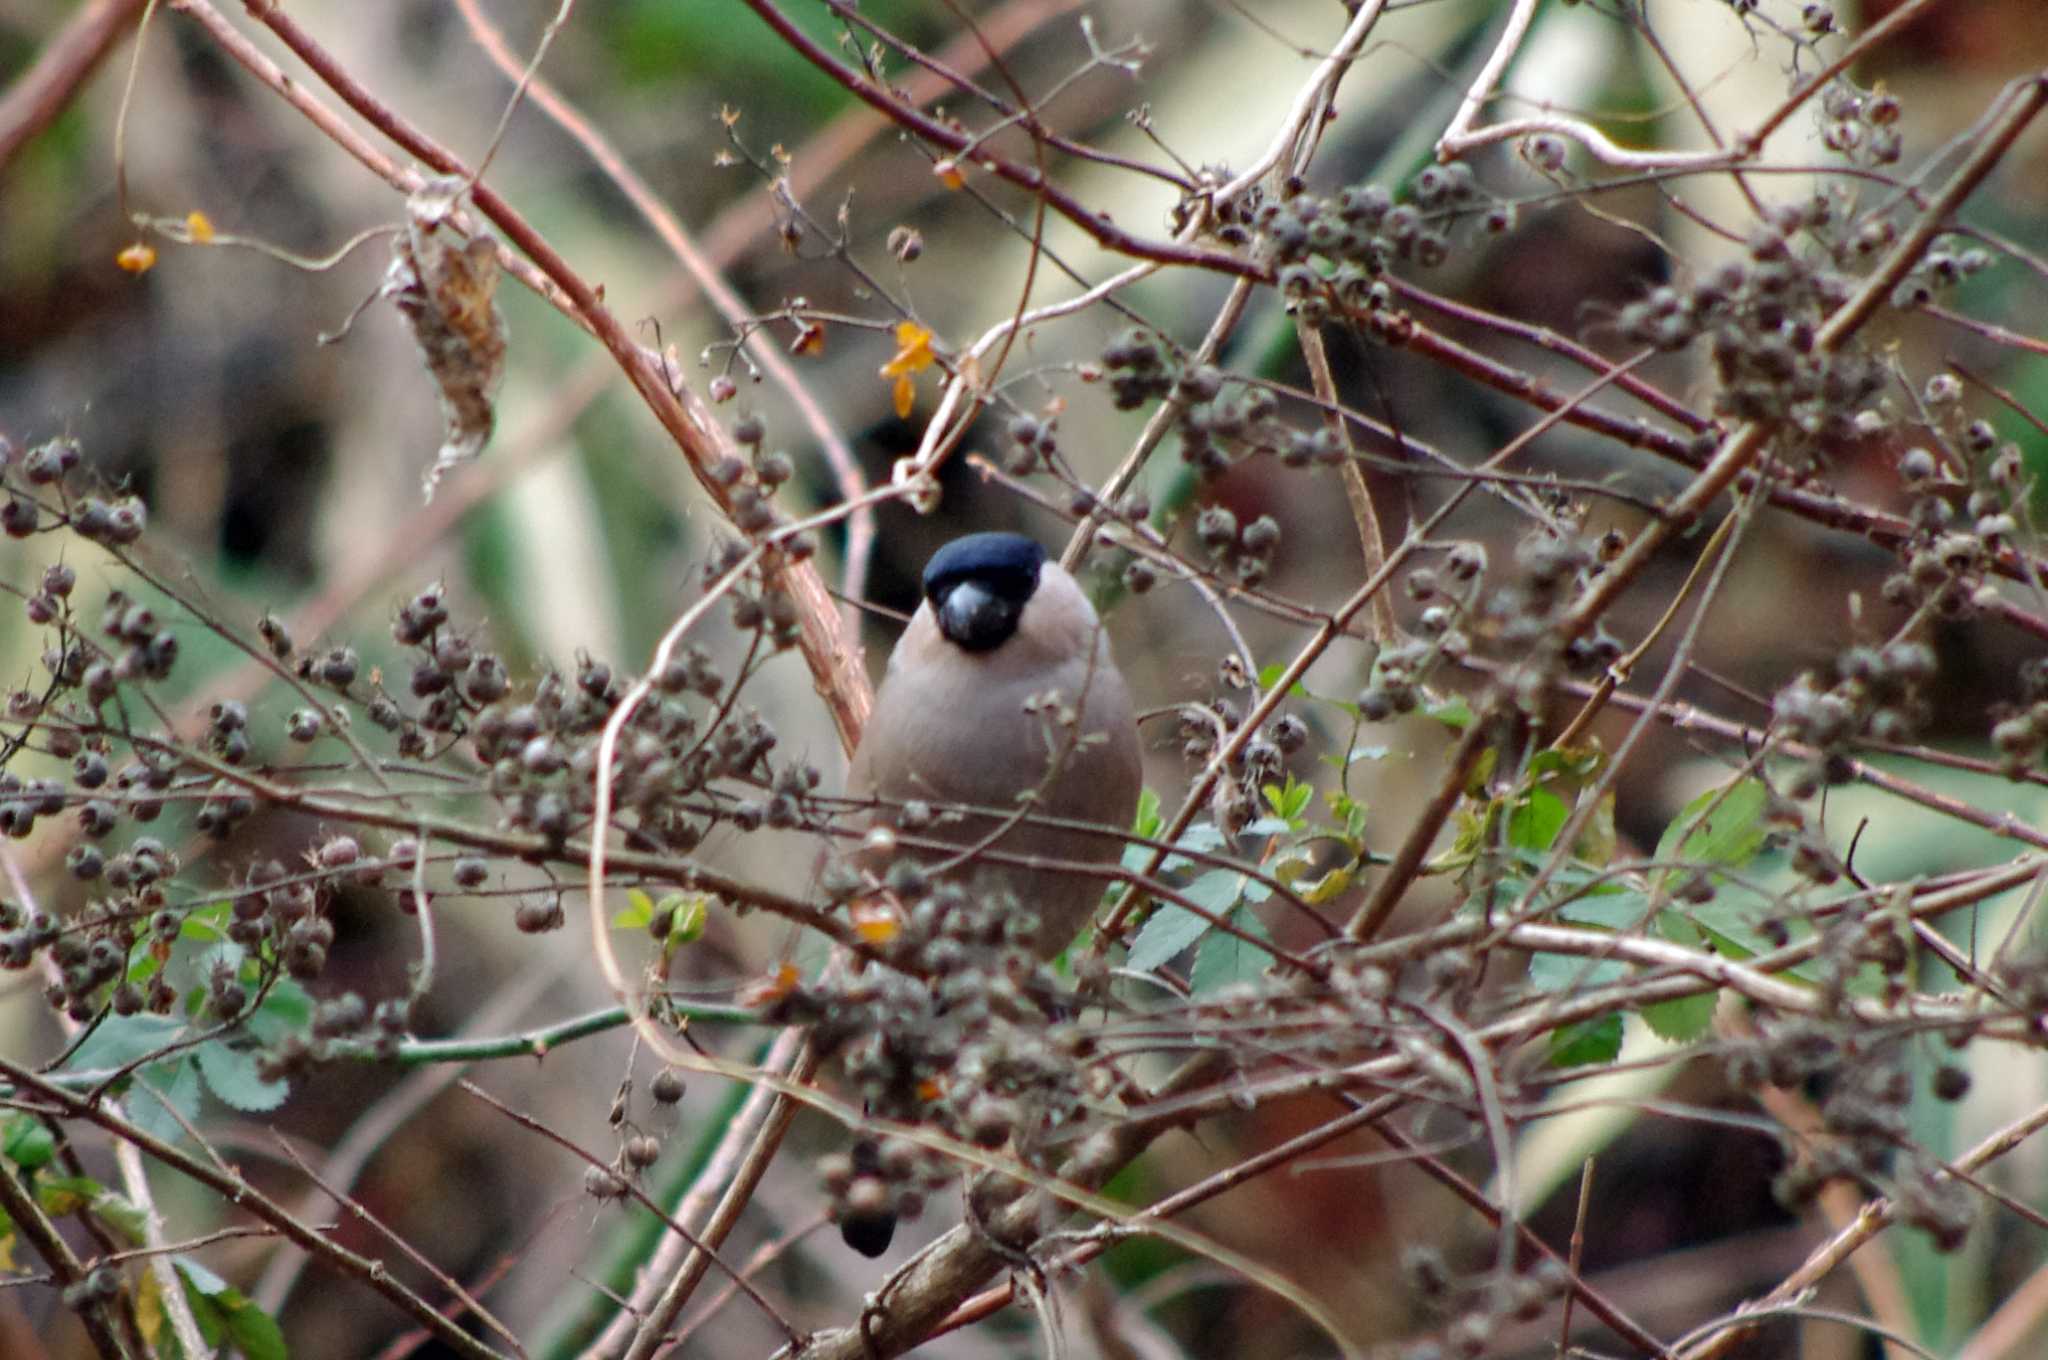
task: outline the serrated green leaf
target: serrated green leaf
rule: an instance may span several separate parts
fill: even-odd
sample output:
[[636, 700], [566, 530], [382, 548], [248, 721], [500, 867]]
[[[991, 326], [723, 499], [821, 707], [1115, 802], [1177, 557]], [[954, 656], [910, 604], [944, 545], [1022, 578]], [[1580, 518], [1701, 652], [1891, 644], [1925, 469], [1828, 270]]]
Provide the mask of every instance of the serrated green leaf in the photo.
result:
[[1659, 1038], [1675, 1043], [1693, 1043], [1705, 1035], [1711, 1026], [1718, 994], [1715, 989], [1698, 994], [1654, 1003], [1644, 1007], [1641, 1012], [1642, 1018]]
[[[1192, 989], [1197, 996], [1208, 994], [1228, 984], [1261, 978], [1270, 967], [1273, 959], [1271, 952], [1235, 934], [1217, 929], [1205, 936], [1198, 948], [1190, 980]], [[1244, 934], [1263, 940], [1271, 938], [1255, 913], [1240, 908], [1226, 919]]]
[[1148, 916], [1131, 945], [1126, 965], [1136, 972], [1150, 972], [1162, 966], [1192, 944], [1210, 925], [1206, 919], [1173, 903], [1162, 903]]
[[190, 1122], [198, 1115], [203, 1087], [196, 1065], [187, 1054], [145, 1067], [138, 1073], [129, 1103], [131, 1119], [143, 1131], [165, 1142], [175, 1144], [186, 1139], [185, 1127], [165, 1109], [167, 1104]]
[[70, 1071], [94, 1071], [122, 1067], [175, 1041], [186, 1033], [186, 1025], [178, 1019], [144, 1012], [129, 1016], [109, 1016], [70, 1054], [59, 1070]]
[[1271, 890], [1248, 880], [1244, 873], [1218, 868], [1202, 874], [1179, 891], [1189, 901], [1213, 914], [1209, 918], [1174, 903], [1163, 903], [1147, 919], [1129, 953], [1126, 966], [1143, 973], [1161, 967], [1193, 943], [1210, 927], [1211, 919], [1222, 919], [1244, 899], [1262, 900]]
[[34, 1170], [48, 1164], [55, 1157], [55, 1137], [40, 1119], [25, 1113], [14, 1113], [0, 1121], [0, 1155], [24, 1170]]
[[1553, 1067], [1564, 1068], [1611, 1062], [1620, 1054], [1623, 1037], [1622, 1017], [1616, 1013], [1567, 1024], [1550, 1032], [1549, 1059]]
[[[1768, 790], [1761, 780], [1748, 776], [1729, 785], [1707, 790], [1687, 804], [1668, 826], [1657, 847], [1655, 858], [1662, 863], [1682, 862], [1694, 866], [1737, 868], [1749, 863], [1763, 846], [1767, 833], [1762, 817], [1768, 805]], [[1680, 870], [1665, 869], [1666, 878]]]
[[303, 1033], [311, 1021], [313, 1009], [312, 997], [301, 984], [289, 978], [278, 978], [264, 993], [261, 1004], [245, 1021], [252, 1035], [262, 1044], [271, 1044], [292, 1033]]
[[258, 1113], [276, 1109], [284, 1102], [289, 1091], [288, 1082], [276, 1079], [266, 1080], [258, 1073], [258, 1054], [255, 1050], [232, 1047], [224, 1040], [216, 1039], [200, 1045], [193, 1053], [206, 1084], [220, 1100], [234, 1108], [249, 1113]]

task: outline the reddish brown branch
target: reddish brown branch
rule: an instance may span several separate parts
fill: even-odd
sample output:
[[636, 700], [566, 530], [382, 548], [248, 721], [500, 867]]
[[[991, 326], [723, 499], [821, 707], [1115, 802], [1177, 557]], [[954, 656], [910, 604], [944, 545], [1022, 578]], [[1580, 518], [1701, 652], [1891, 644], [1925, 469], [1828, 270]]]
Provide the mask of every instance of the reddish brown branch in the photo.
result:
[[89, 0], [47, 44], [35, 64], [0, 97], [0, 172], [62, 112], [114, 45], [133, 24], [147, 0]]

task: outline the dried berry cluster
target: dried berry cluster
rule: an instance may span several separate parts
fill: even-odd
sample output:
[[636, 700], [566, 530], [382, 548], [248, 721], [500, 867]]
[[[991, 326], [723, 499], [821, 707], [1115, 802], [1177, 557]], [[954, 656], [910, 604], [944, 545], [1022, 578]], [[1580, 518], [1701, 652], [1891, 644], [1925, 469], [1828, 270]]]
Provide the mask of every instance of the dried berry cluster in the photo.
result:
[[[871, 1114], [880, 1119], [932, 1127], [968, 1144], [993, 1149], [1010, 1142], [1027, 1162], [1041, 1163], [1047, 1131], [1073, 1134], [1087, 1087], [1086, 1043], [1080, 1028], [1062, 1017], [1075, 998], [1031, 953], [1037, 919], [1006, 894], [976, 895], [952, 882], [931, 882], [920, 867], [900, 860], [887, 873], [888, 888], [907, 908], [902, 928], [889, 947], [890, 966], [799, 983], [777, 1003], [777, 1019], [812, 1024], [820, 1051], [839, 1055], [848, 1081]], [[905, 1138], [885, 1137], [824, 1158], [819, 1169], [840, 1218], [858, 1223], [888, 1216], [916, 1217], [929, 1194], [959, 1172], [946, 1157]], [[842, 898], [858, 891], [858, 876], [833, 871], [824, 886]]]
[[1598, 674], [1620, 657], [1623, 648], [1601, 622], [1584, 634], [1569, 634], [1561, 625], [1584, 590], [1601, 575], [1626, 545], [1617, 531], [1587, 536], [1565, 520], [1533, 528], [1517, 545], [1514, 574], [1489, 586], [1486, 580], [1487, 552], [1476, 543], [1457, 543], [1446, 548], [1440, 567], [1414, 567], [1404, 579], [1405, 592], [1419, 607], [1415, 636], [1382, 649], [1371, 680], [1358, 695], [1359, 715], [1376, 723], [1413, 710], [1423, 701], [1428, 678], [1439, 665], [1485, 651], [1498, 658], [1497, 678], [1523, 713], [1539, 713], [1557, 684], [1569, 675]]
[[[1953, 1251], [1962, 1245], [1977, 1215], [1971, 1187], [1953, 1176], [1914, 1142], [1910, 1125], [1914, 1083], [1907, 1044], [1858, 1030], [1853, 1024], [1830, 1018], [1765, 1018], [1756, 1043], [1733, 1048], [1727, 1061], [1731, 1082], [1746, 1090], [1763, 1084], [1816, 1094], [1821, 1128], [1809, 1138], [1787, 1142], [1787, 1162], [1773, 1186], [1787, 1208], [1803, 1208], [1831, 1181], [1846, 1180], [1868, 1193], [1892, 1195], [1904, 1220], [1927, 1233], [1938, 1250]], [[1935, 1069], [1930, 1086], [1938, 1099], [1955, 1100], [1968, 1092], [1968, 1076], [1961, 1068], [1945, 1065]]]
[[1514, 208], [1485, 194], [1468, 164], [1453, 162], [1425, 167], [1410, 181], [1408, 201], [1399, 202], [1384, 186], [1368, 183], [1346, 186], [1327, 196], [1312, 194], [1298, 181], [1290, 181], [1276, 199], [1255, 191], [1216, 206], [1214, 232], [1227, 245], [1255, 242], [1260, 258], [1273, 268], [1277, 285], [1303, 319], [1315, 325], [1340, 312], [1374, 313], [1388, 306], [1392, 295], [1377, 281], [1393, 261], [1433, 269], [1451, 258], [1454, 229], [1473, 221], [1495, 236], [1513, 228]]
[[[1248, 825], [1257, 813], [1256, 791], [1282, 777], [1286, 758], [1305, 748], [1311, 735], [1307, 723], [1295, 714], [1283, 713], [1274, 715], [1265, 729], [1235, 745], [1210, 808], [1217, 825], [1233, 833]], [[1196, 768], [1206, 765], [1218, 748], [1240, 729], [1246, 718], [1241, 702], [1219, 695], [1203, 703], [1182, 706], [1177, 734], [1183, 759]], [[1218, 678], [1223, 690], [1242, 690], [1249, 681], [1239, 666], [1227, 665]]]
[[1855, 281], [1848, 270], [1867, 261], [1890, 242], [1891, 219], [1873, 214], [1858, 222], [1846, 220], [1846, 209], [1831, 195], [1820, 193], [1803, 205], [1781, 205], [1749, 238], [1744, 259], [1724, 264], [1686, 288], [1662, 287], [1622, 311], [1617, 326], [1625, 339], [1665, 352], [1678, 352], [1704, 336], [1709, 342], [1716, 374], [1715, 409], [1720, 416], [1778, 424], [1793, 438], [1838, 440], [1869, 431], [1870, 420], [1857, 420], [1884, 388], [1888, 375], [1879, 359], [1854, 342], [1830, 351], [1817, 346], [1817, 337], [1828, 315], [1850, 296]]
[[[292, 870], [265, 853], [237, 857], [231, 843], [253, 816], [275, 805], [343, 817], [361, 796], [367, 812], [389, 808], [389, 793], [425, 778], [434, 799], [474, 792], [496, 801], [504, 835], [539, 835], [555, 853], [590, 824], [601, 732], [628, 687], [606, 664], [583, 656], [569, 677], [550, 672], [517, 694], [506, 663], [453, 620], [446, 592], [430, 586], [399, 606], [390, 633], [408, 662], [376, 664], [345, 643], [300, 648], [281, 619], [263, 616], [253, 651], [298, 698], [283, 715], [230, 698], [212, 703], [198, 732], [182, 737], [157, 695], [182, 655], [175, 615], [223, 637], [229, 629], [122, 551], [143, 519], [139, 502], [78, 493], [87, 476], [73, 443], [59, 440], [25, 452], [0, 445], [6, 529], [15, 536], [68, 535], [98, 544], [142, 583], [108, 592], [96, 612], [79, 605], [77, 568], [53, 564], [20, 599], [25, 617], [45, 635], [43, 686], [8, 694], [0, 764], [0, 833], [23, 840], [58, 818], [76, 819], [64, 864], [91, 896], [70, 913], [0, 902], [0, 966], [20, 970], [51, 959], [50, 1003], [76, 1020], [178, 1010], [224, 1023], [246, 1015], [279, 981], [320, 978], [335, 940], [332, 901], [341, 889], [380, 889], [411, 912], [424, 870], [446, 858], [404, 836], [381, 858], [350, 834], [325, 833]], [[771, 574], [808, 547], [725, 544], [706, 566], [709, 580], [744, 567], [728, 585], [732, 618], [748, 639], [737, 671], [723, 671], [695, 647], [664, 668], [624, 731], [612, 772], [619, 825], [638, 850], [687, 852], [710, 828], [819, 825], [818, 771], [805, 762], [774, 760], [775, 730], [737, 696], [763, 659], [797, 641], [797, 613]], [[349, 1039], [389, 1052], [407, 1030], [410, 1002], [342, 996], [318, 1004], [306, 1029], [272, 1045], [263, 1062], [272, 1076], [297, 1072]], [[194, 832], [231, 847], [207, 858], [221, 869], [212, 885], [179, 881], [178, 837]], [[486, 848], [454, 856], [448, 877], [458, 892], [484, 892], [492, 856]], [[767, 454], [727, 481], [740, 490], [770, 488], [789, 476], [787, 459]], [[564, 919], [558, 896], [520, 902], [515, 920], [527, 932], [553, 929]], [[68, 778], [26, 776], [6, 767], [20, 757], [69, 764]], [[228, 951], [173, 963], [173, 951], [184, 938], [224, 941]], [[309, 762], [323, 741], [354, 758]], [[161, 835], [135, 835], [135, 827], [162, 819]], [[182, 991], [173, 974], [197, 969]], [[504, 853], [535, 854], [508, 839]]]
[[[1822, 142], [1854, 164], [1878, 168], [1894, 165], [1900, 157], [1904, 143], [1898, 123], [1903, 110], [1897, 95], [1886, 92], [1866, 93], [1843, 81], [1836, 81], [1822, 94]], [[1817, 5], [1809, 5], [1807, 10], [1827, 13], [1827, 26], [1832, 28], [1832, 14]]]
[[1909, 739], [1925, 725], [1931, 712], [1923, 691], [1936, 676], [1936, 659], [1931, 648], [1919, 642], [1900, 641], [1881, 647], [1857, 646], [1838, 658], [1834, 683], [1825, 685], [1811, 672], [1803, 674], [1774, 698], [1774, 721], [1781, 734], [1812, 749], [1812, 754], [1793, 776], [1788, 790], [1797, 798], [1810, 797], [1822, 787], [1849, 779], [1848, 755], [1861, 742], [1897, 743]]

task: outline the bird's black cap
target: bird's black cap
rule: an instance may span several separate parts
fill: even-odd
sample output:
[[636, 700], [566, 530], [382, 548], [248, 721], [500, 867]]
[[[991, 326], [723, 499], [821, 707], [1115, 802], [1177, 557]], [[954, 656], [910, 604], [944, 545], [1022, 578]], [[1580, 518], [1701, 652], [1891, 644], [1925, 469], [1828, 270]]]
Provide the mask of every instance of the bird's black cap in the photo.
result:
[[995, 649], [1013, 635], [1024, 607], [1035, 591], [1047, 555], [1041, 545], [1024, 535], [1002, 532], [986, 532], [964, 536], [945, 545], [929, 559], [922, 578], [923, 591], [943, 635], [969, 653]]

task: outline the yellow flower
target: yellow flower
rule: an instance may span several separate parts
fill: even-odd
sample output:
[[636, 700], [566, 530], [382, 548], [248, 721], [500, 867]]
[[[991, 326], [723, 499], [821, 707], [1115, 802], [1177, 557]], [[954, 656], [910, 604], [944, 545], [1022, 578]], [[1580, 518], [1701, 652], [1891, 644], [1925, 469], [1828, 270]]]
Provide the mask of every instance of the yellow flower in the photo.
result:
[[204, 212], [195, 209], [187, 214], [185, 224], [192, 243], [203, 244], [213, 241], [215, 233], [214, 226]]
[[116, 263], [122, 270], [138, 275], [145, 273], [156, 264], [157, 253], [153, 247], [144, 242], [136, 242], [121, 250], [116, 257]]

